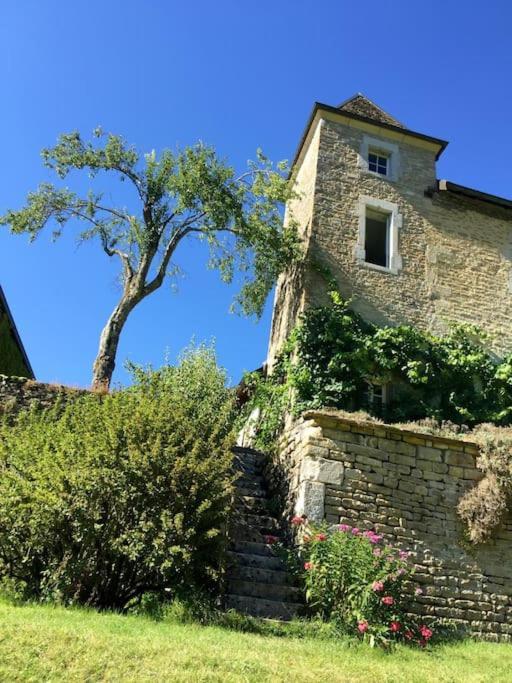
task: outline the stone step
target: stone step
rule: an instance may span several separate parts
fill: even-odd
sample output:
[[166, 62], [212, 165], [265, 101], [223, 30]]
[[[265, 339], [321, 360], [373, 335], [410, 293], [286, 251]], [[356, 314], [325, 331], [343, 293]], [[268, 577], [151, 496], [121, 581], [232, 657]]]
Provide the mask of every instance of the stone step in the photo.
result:
[[262, 452], [252, 448], [248, 447], [238, 446], [234, 446], [231, 450], [235, 456], [246, 458], [251, 458], [263, 461], [268, 457]]
[[259, 545], [266, 545], [265, 536], [268, 532], [268, 534], [279, 536], [278, 530], [266, 531], [248, 525], [236, 524], [232, 528], [229, 534], [229, 537], [233, 544], [237, 544], [240, 542], [247, 542]]
[[228, 590], [230, 594], [251, 597], [260, 598], [268, 600], [274, 600], [294, 602], [298, 603], [300, 599], [300, 591], [295, 587], [284, 584], [277, 584], [246, 581], [238, 579], [228, 579]]
[[279, 570], [283, 569], [283, 561], [277, 556], [270, 554], [266, 555], [253, 553], [244, 552], [228, 551], [229, 562], [233, 565], [244, 566], [257, 567], [265, 569], [274, 569]]
[[257, 498], [262, 498], [267, 499], [267, 493], [265, 489], [256, 487], [250, 488], [246, 488], [236, 485], [235, 492], [236, 496], [241, 497], [245, 497], [245, 496]]
[[268, 502], [266, 498], [257, 497], [249, 496], [245, 496], [235, 495], [235, 508], [244, 511], [251, 511], [257, 514], [268, 514]]
[[256, 489], [264, 489], [264, 480], [262, 476], [258, 475], [248, 476], [245, 474], [240, 473], [240, 476], [237, 477], [235, 481], [235, 487], [239, 488]]
[[296, 603], [273, 600], [269, 600], [253, 597], [241, 596], [233, 594], [227, 596], [226, 605], [226, 609], [233, 609], [241, 613], [250, 615], [256, 617], [281, 620], [290, 620], [299, 614], [303, 607], [300, 603]]
[[231, 550], [236, 553], [243, 554], [256, 555], [266, 557], [274, 557], [274, 553], [269, 545], [263, 541], [259, 542], [255, 542], [244, 539], [242, 540], [233, 540], [231, 544]]
[[228, 574], [229, 579], [236, 579], [253, 582], [264, 583], [275, 585], [292, 585], [293, 581], [291, 575], [286, 571], [284, 567], [280, 569], [269, 569], [258, 567], [238, 565], [239, 566], [233, 566], [229, 569]]
[[237, 526], [248, 527], [262, 531], [263, 534], [276, 534], [274, 533], [280, 529], [277, 521], [275, 518], [265, 514], [258, 514], [250, 512], [240, 511], [238, 512]]

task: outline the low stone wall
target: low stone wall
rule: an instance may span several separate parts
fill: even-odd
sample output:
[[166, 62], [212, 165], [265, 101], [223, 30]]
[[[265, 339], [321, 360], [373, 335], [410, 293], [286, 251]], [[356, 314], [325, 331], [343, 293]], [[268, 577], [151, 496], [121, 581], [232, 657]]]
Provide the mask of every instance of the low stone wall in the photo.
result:
[[62, 385], [41, 383], [25, 378], [0, 375], [0, 414], [5, 413], [14, 414], [24, 409], [29, 409], [36, 405], [43, 408], [47, 408], [53, 405], [57, 400], [61, 399], [70, 400], [87, 392], [85, 390], [72, 388]]
[[289, 513], [293, 507], [295, 514], [305, 514], [311, 520], [345, 523], [365, 529], [373, 528], [384, 535], [385, 540], [396, 546], [410, 551], [417, 568], [416, 581], [424, 587], [424, 593], [417, 601], [417, 612], [428, 617], [447, 618], [466, 628], [473, 634], [490, 639], [510, 641], [512, 637], [512, 519], [510, 515], [488, 543], [472, 547], [465, 539], [463, 526], [457, 515], [456, 506], [462, 495], [483, 476], [475, 465], [478, 446], [459, 440], [433, 437], [379, 424], [351, 420], [328, 411], [309, 411], [287, 429], [281, 441], [277, 468], [287, 475]]

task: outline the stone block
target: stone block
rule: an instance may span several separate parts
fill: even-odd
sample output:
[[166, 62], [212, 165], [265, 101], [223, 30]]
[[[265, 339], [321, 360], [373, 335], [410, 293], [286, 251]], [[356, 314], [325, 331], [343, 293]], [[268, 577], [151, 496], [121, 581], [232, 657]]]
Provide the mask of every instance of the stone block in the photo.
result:
[[306, 515], [309, 520], [316, 522], [321, 522], [324, 517], [325, 493], [325, 485], [319, 481], [301, 481], [298, 491], [295, 507], [295, 515]]
[[342, 462], [320, 458], [305, 457], [302, 464], [301, 475], [301, 480], [318, 481], [327, 484], [342, 484], [344, 473], [344, 466]]
[[424, 446], [418, 446], [418, 457], [422, 459], [431, 461], [432, 462], [442, 462], [442, 451], [435, 448]]

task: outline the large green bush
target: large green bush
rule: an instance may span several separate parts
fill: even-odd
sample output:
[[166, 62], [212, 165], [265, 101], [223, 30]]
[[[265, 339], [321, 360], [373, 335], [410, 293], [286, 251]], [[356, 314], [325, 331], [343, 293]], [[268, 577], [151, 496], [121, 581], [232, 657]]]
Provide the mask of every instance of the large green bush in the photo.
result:
[[105, 396], [87, 395], [67, 406], [21, 414], [14, 425], [0, 427], [0, 575], [30, 597], [122, 609], [147, 591], [169, 597], [188, 587], [215, 590], [222, 564], [225, 526], [231, 502], [231, 456], [233, 405], [231, 393], [226, 387], [225, 377], [208, 348], [187, 353], [177, 367], [167, 367], [157, 372], [135, 369], [135, 386]]

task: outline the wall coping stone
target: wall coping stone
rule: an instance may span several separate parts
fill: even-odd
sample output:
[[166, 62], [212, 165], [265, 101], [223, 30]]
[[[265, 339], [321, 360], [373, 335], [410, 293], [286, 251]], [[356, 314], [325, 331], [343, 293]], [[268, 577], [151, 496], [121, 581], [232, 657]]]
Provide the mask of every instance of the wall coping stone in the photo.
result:
[[427, 442], [435, 442], [436, 446], [443, 445], [447, 448], [478, 454], [480, 446], [475, 442], [462, 439], [439, 436], [382, 423], [368, 420], [347, 417], [345, 412], [328, 409], [317, 410], [311, 409], [302, 413], [302, 419], [311, 420], [320, 426], [329, 427], [338, 427], [342, 425], [351, 429], [342, 431], [366, 432], [385, 439], [387, 434], [401, 437], [405, 436], [420, 440], [425, 443], [419, 445], [427, 445]]

